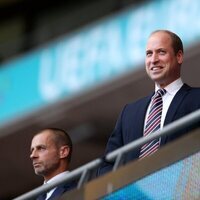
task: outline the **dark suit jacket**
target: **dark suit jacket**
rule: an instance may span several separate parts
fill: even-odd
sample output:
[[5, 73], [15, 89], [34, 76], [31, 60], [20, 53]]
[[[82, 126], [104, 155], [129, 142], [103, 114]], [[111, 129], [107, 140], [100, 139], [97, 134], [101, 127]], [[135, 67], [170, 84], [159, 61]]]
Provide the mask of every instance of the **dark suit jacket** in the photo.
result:
[[[72, 182], [58, 186], [52, 194], [48, 200], [55, 200], [60, 198], [58, 197], [60, 197], [66, 192], [70, 190], [75, 189], [75, 188], [77, 184], [77, 182], [75, 181], [73, 182]], [[38, 200], [44, 200], [46, 196], [46, 194], [44, 194], [40, 195], [37, 199]]]
[[[106, 154], [133, 141], [139, 139], [137, 138], [143, 137], [144, 119], [145, 119], [146, 111], [150, 102], [153, 93], [148, 96], [133, 103], [126, 105], [122, 111], [119, 117], [115, 127], [108, 141], [105, 153]], [[164, 125], [166, 125], [194, 111], [200, 108], [200, 88], [193, 88], [185, 84], [181, 88], [176, 94], [172, 101], [168, 110], [165, 118]], [[161, 141], [161, 145], [165, 144], [179, 137], [190, 130], [183, 130], [178, 132], [172, 135], [168, 136], [162, 137]], [[135, 159], [139, 157], [140, 148], [134, 151], [127, 154], [124, 160], [126, 162]], [[111, 170], [112, 164], [104, 161], [103, 165], [98, 171], [99, 176], [107, 171]]]

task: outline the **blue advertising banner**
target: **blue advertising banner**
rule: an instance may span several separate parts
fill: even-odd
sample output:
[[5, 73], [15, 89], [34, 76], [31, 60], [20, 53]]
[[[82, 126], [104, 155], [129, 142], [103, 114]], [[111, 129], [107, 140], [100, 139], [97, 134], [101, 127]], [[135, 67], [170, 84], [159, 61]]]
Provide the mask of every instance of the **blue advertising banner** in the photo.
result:
[[117, 199], [124, 200], [163, 200], [168, 199], [166, 200], [179, 199], [200, 199], [200, 175], [199, 171], [200, 165], [200, 152], [197, 153], [174, 164], [162, 169], [139, 180], [118, 190], [118, 191], [114, 192], [107, 196], [102, 198], [101, 200], [119, 200]]

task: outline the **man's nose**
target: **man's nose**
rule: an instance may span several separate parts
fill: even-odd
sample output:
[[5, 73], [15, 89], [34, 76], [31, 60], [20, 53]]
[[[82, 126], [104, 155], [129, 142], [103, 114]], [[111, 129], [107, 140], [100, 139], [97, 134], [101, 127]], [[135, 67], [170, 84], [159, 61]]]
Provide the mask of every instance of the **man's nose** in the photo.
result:
[[155, 53], [153, 53], [151, 59], [152, 63], [155, 63], [159, 61], [159, 56]]
[[30, 155], [31, 160], [32, 159], [36, 157], [36, 152], [33, 150]]

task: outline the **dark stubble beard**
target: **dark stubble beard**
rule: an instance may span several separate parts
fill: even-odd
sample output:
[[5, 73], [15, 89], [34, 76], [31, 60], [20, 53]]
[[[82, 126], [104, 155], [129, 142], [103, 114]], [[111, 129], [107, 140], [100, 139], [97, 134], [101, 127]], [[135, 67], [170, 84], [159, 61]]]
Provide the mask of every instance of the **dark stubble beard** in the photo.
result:
[[35, 170], [35, 174], [42, 176], [46, 176], [50, 174], [56, 170], [58, 168], [59, 164], [58, 162], [54, 162], [56, 163], [52, 163], [49, 165], [45, 165], [47, 166], [43, 165], [40, 167], [33, 170]]

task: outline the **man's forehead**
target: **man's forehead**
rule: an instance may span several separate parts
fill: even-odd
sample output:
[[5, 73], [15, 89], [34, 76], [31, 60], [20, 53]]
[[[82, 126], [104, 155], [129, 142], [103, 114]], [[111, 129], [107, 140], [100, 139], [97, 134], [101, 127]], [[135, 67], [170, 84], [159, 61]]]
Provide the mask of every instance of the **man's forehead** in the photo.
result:
[[152, 48], [160, 49], [168, 47], [171, 47], [172, 45], [172, 41], [170, 37], [167, 33], [163, 33], [157, 32], [159, 33], [155, 33], [149, 37], [148, 42], [147, 40], [146, 50], [148, 50]]
[[159, 42], [163, 41], [172, 42], [171, 36], [167, 33], [165, 32], [155, 32], [157, 33], [153, 33], [153, 34], [149, 36], [147, 44], [148, 43], [154, 41], [161, 41]]
[[47, 131], [44, 131], [34, 136], [32, 140], [32, 144], [45, 144], [51, 142], [52, 135], [51, 132]]

